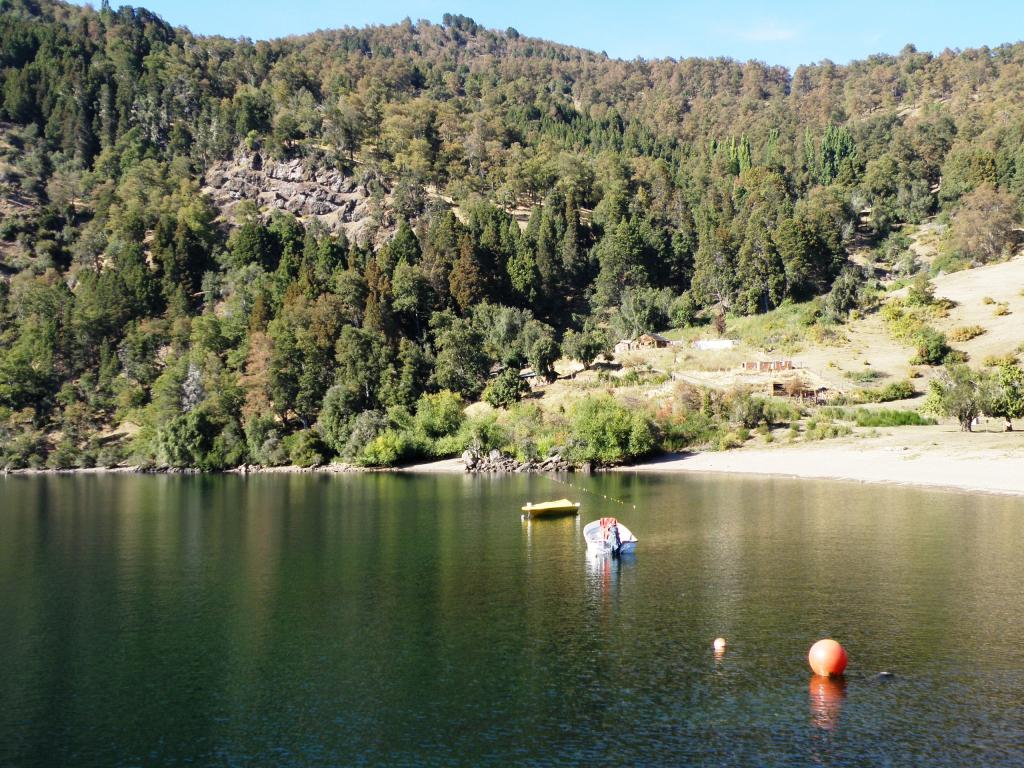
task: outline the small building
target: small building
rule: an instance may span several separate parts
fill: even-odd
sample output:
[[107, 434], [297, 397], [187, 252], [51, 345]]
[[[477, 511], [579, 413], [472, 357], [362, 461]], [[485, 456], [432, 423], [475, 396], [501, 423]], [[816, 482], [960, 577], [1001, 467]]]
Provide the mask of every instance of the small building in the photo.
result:
[[740, 366], [741, 370], [749, 372], [765, 372], [786, 371], [793, 370], [794, 366], [792, 360], [778, 360], [774, 361], [743, 361]]
[[784, 382], [772, 381], [772, 395], [781, 397], [785, 396], [815, 405], [826, 405], [833, 394], [827, 387], [821, 386], [814, 388], [795, 380], [791, 380]]
[[669, 346], [673, 343], [669, 339], [657, 333], [644, 333], [633, 339], [624, 339], [617, 342], [613, 348], [613, 352], [618, 354], [644, 348], [664, 348]]
[[644, 333], [637, 338], [634, 343], [634, 347], [655, 348], [664, 348], [670, 346], [670, 341], [665, 337], [656, 333]]
[[726, 350], [734, 348], [737, 342], [732, 339], [697, 339], [691, 345], [698, 350], [707, 351]]

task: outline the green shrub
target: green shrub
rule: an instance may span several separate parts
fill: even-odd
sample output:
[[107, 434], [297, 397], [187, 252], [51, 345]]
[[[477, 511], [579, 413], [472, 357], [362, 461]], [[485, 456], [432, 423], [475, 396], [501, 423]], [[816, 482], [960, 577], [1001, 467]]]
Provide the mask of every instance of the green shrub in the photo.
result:
[[891, 383], [882, 388], [879, 394], [878, 402], [890, 402], [898, 400], [908, 399], [914, 397], [917, 393], [911, 381], [906, 380]]
[[732, 423], [736, 423], [747, 429], [752, 429], [767, 420], [767, 409], [766, 402], [763, 398], [752, 395], [749, 391], [736, 389], [726, 394], [726, 400], [729, 419]]
[[861, 371], [848, 371], [844, 372], [844, 377], [854, 382], [863, 384], [870, 383], [884, 376], [881, 372], [869, 369]]
[[969, 326], [962, 326], [952, 329], [949, 334], [949, 339], [954, 342], [965, 342], [977, 337], [985, 333], [986, 329], [978, 325], [971, 325]]
[[808, 423], [804, 436], [805, 440], [815, 441], [835, 438], [851, 434], [851, 428], [844, 424], [837, 424], [828, 419], [822, 418], [813, 418]]
[[280, 430], [276, 421], [272, 416], [261, 414], [253, 417], [245, 425], [245, 434], [249, 458], [253, 461], [264, 466], [275, 466], [285, 464], [288, 460], [288, 456], [281, 444]]
[[792, 401], [773, 398], [766, 401], [765, 410], [765, 417], [767, 422], [772, 425], [779, 424], [787, 424], [800, 419], [803, 415], [801, 408]]
[[1016, 365], [1018, 362], [1018, 356], [1012, 352], [1001, 355], [989, 355], [984, 358], [983, 363], [984, 367], [1001, 367], [1005, 365]]
[[923, 326], [917, 333], [915, 338], [916, 354], [911, 360], [911, 365], [938, 365], [942, 363], [950, 351], [944, 334], [928, 326]]
[[882, 308], [881, 315], [890, 333], [895, 339], [907, 343], [911, 343], [924, 325], [923, 321], [914, 314], [906, 311], [902, 303], [898, 300], [894, 300]]
[[245, 436], [238, 424], [233, 419], [228, 421], [214, 439], [211, 449], [205, 458], [205, 468], [214, 469], [226, 469], [236, 467], [245, 462], [248, 457]]
[[558, 418], [554, 416], [546, 416], [541, 408], [535, 403], [520, 403], [502, 414], [500, 418], [501, 427], [505, 434], [505, 442], [503, 450], [521, 461], [546, 457], [548, 452], [564, 442], [564, 436], [558, 436]]
[[879, 388], [866, 388], [842, 395], [833, 400], [834, 405], [873, 403], [880, 403], [911, 398], [916, 396], [917, 392], [909, 380], [893, 382]]
[[95, 466], [110, 468], [119, 466], [126, 460], [126, 453], [125, 448], [122, 444], [113, 442], [105, 444], [98, 448], [96, 455]]
[[403, 428], [395, 422], [404, 422], [404, 427], [407, 431], [411, 426], [412, 420], [408, 410], [399, 406], [392, 412], [386, 415], [382, 412], [377, 410], [364, 411], [349, 419], [346, 427], [347, 437], [341, 450], [337, 452], [340, 457], [348, 461], [355, 460], [362, 454], [366, 446], [385, 429], [392, 427], [402, 432]]
[[947, 353], [943, 359], [943, 363], [947, 365], [952, 364], [966, 363], [969, 359], [969, 355], [965, 351], [952, 349]]
[[854, 421], [856, 417], [856, 410], [833, 406], [826, 406], [819, 409], [815, 414], [819, 417], [830, 420]]
[[682, 413], [668, 416], [659, 419], [658, 423], [661, 433], [662, 449], [669, 451], [680, 451], [695, 446], [717, 444], [719, 439], [721, 424], [712, 416], [701, 410], [687, 410]]
[[460, 430], [460, 434], [466, 446], [482, 452], [486, 452], [492, 449], [502, 450], [508, 441], [508, 435], [506, 431], [498, 422], [498, 412], [489, 412], [483, 414], [475, 415], [464, 422]]
[[908, 303], [921, 306], [927, 306], [935, 302], [934, 290], [934, 286], [926, 273], [919, 273], [912, 281], [908, 290], [907, 299]]
[[590, 461], [605, 465], [616, 464], [648, 454], [655, 449], [655, 436], [653, 426], [643, 412], [629, 409], [614, 399], [608, 396], [583, 399], [572, 408], [570, 419], [570, 432], [572, 436], [569, 455], [576, 462]]
[[859, 267], [846, 267], [834, 281], [832, 288], [824, 301], [824, 311], [827, 316], [838, 322], [844, 321], [851, 311], [856, 309], [864, 303], [865, 285], [865, 275]]
[[905, 254], [910, 249], [911, 241], [906, 233], [895, 231], [888, 234], [874, 250], [874, 255], [877, 260], [887, 264], [893, 264]]
[[698, 317], [699, 306], [693, 298], [689, 291], [685, 291], [673, 301], [670, 307], [670, 317], [672, 324], [676, 327], [688, 327], [696, 324]]
[[396, 466], [432, 456], [433, 444], [412, 433], [390, 428], [383, 431], [367, 444], [362, 453], [355, 462], [361, 465], [371, 467], [385, 467]]
[[934, 258], [931, 264], [930, 269], [931, 274], [936, 275], [941, 274], [947, 274], [967, 269], [971, 267], [971, 262], [955, 249], [943, 252]]
[[345, 455], [347, 443], [351, 432], [351, 421], [358, 409], [358, 393], [351, 387], [339, 383], [327, 389], [316, 426], [325, 443], [335, 454], [341, 456]]
[[438, 438], [431, 444], [427, 448], [427, 454], [435, 458], [445, 458], [459, 455], [465, 450], [469, 443], [462, 434], [460, 429], [459, 433], [448, 435]]
[[46, 466], [52, 469], [70, 469], [78, 466], [81, 453], [78, 447], [68, 438], [64, 438], [57, 444], [47, 457], [46, 462]]
[[198, 407], [187, 413], [178, 415], [159, 427], [156, 433], [156, 453], [158, 460], [171, 466], [180, 468], [195, 467], [205, 470], [214, 470], [238, 465], [226, 463], [231, 457], [226, 454], [237, 454], [239, 446], [234, 444], [236, 440], [244, 446], [241, 433], [231, 438], [229, 446], [223, 438], [216, 446], [215, 443], [225, 425], [205, 407]]
[[947, 302], [934, 302], [928, 307], [909, 308], [897, 298], [882, 308], [881, 315], [889, 331], [897, 340], [915, 346], [916, 354], [910, 361], [912, 365], [937, 365], [943, 362], [950, 351], [944, 334], [931, 327], [922, 319], [922, 315], [929, 316], [944, 315], [947, 311]]
[[360, 458], [359, 463], [365, 466], [378, 467], [385, 467], [394, 466], [416, 454], [415, 446], [410, 440], [407, 434], [388, 429], [377, 436], [366, 446]]
[[745, 437], [742, 432], [738, 431], [730, 431], [720, 435], [716, 446], [717, 450], [723, 451], [741, 447], [749, 436], [749, 432]]
[[45, 463], [47, 452], [46, 442], [42, 432], [34, 429], [29, 428], [17, 433], [0, 443], [0, 460], [4, 469], [42, 468]]
[[921, 416], [917, 411], [905, 410], [873, 410], [865, 408], [856, 409], [854, 417], [857, 426], [862, 427], [920, 426], [925, 425], [933, 425], [937, 423], [934, 419]]
[[496, 408], [506, 408], [521, 400], [525, 394], [529, 392], [529, 386], [520, 376], [516, 370], [507, 369], [490, 381], [484, 390], [482, 397], [484, 401]]
[[287, 452], [290, 462], [294, 465], [301, 467], [308, 467], [320, 465], [325, 462], [326, 447], [320, 437], [319, 433], [312, 429], [305, 429], [296, 432], [286, 437], [283, 442], [283, 448]]
[[602, 385], [613, 388], [646, 385], [657, 386], [664, 383], [671, 378], [667, 373], [655, 372], [646, 366], [631, 369], [620, 375], [613, 375], [606, 371], [599, 372], [597, 379]]
[[434, 439], [456, 433], [465, 419], [463, 399], [457, 394], [446, 389], [434, 394], [425, 394], [417, 401], [415, 417], [415, 429], [423, 436], [429, 439]]

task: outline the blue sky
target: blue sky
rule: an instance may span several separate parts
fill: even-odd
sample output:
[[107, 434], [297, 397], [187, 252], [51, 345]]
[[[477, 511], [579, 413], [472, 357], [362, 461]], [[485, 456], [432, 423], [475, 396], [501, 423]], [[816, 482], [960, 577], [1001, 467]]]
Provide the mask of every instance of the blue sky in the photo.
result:
[[1018, 0], [980, 0], [969, 2], [903, 0], [847, 2], [754, 2], [750, 0], [725, 0], [721, 2], [670, 2], [666, 0], [595, 0], [488, 2], [481, 0], [339, 0], [134, 0], [176, 25], [185, 25], [197, 33], [261, 39], [349, 25], [392, 23], [407, 17], [439, 22], [445, 12], [466, 14], [487, 27], [503, 29], [512, 25], [524, 34], [596, 50], [621, 58], [645, 57], [728, 56], [742, 60], [755, 59], [791, 67], [828, 58], [840, 64], [878, 52], [897, 53], [907, 42], [927, 51], [995, 45], [1024, 39], [1024, 17]]

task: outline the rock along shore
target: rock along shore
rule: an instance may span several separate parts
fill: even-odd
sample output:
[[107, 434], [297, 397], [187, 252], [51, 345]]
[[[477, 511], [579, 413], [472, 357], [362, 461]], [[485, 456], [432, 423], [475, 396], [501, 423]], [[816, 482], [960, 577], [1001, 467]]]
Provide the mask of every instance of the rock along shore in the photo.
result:
[[472, 450], [466, 450], [461, 457], [467, 473], [532, 473], [590, 471], [590, 465], [577, 466], [571, 463], [558, 452], [551, 453], [547, 458], [540, 460], [529, 460], [522, 462], [495, 449], [485, 454]]
[[369, 468], [346, 463], [334, 463], [304, 467], [294, 465], [272, 466], [246, 464], [233, 468], [215, 471], [165, 465], [132, 465], [109, 467], [71, 468], [64, 469], [42, 468], [0, 469], [0, 475], [28, 476], [37, 475], [160, 474], [173, 475], [224, 474], [246, 475], [255, 474], [337, 474], [399, 471], [486, 474], [517, 473], [591, 472], [591, 464], [574, 465], [556, 451], [546, 458], [521, 462], [497, 450], [492, 450], [485, 454], [472, 450], [466, 450], [461, 457], [402, 467]]

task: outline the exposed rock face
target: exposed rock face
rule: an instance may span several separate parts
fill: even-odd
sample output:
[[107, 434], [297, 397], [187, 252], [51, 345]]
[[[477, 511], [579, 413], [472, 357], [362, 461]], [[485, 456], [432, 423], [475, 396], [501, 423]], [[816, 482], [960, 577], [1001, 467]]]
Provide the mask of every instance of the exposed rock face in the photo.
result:
[[512, 473], [535, 472], [563, 472], [574, 471], [576, 467], [557, 453], [554, 453], [545, 459], [521, 462], [496, 450], [491, 450], [488, 454], [484, 455], [470, 448], [462, 454], [462, 460], [466, 467], [466, 471], [472, 473]]
[[350, 238], [362, 242], [369, 236], [374, 226], [373, 207], [369, 192], [352, 178], [335, 169], [310, 167], [301, 159], [278, 161], [254, 153], [241, 155], [230, 161], [217, 162], [206, 172], [204, 191], [228, 214], [241, 200], [251, 200], [260, 208], [278, 208], [304, 219], [316, 218], [332, 231], [345, 231]]

